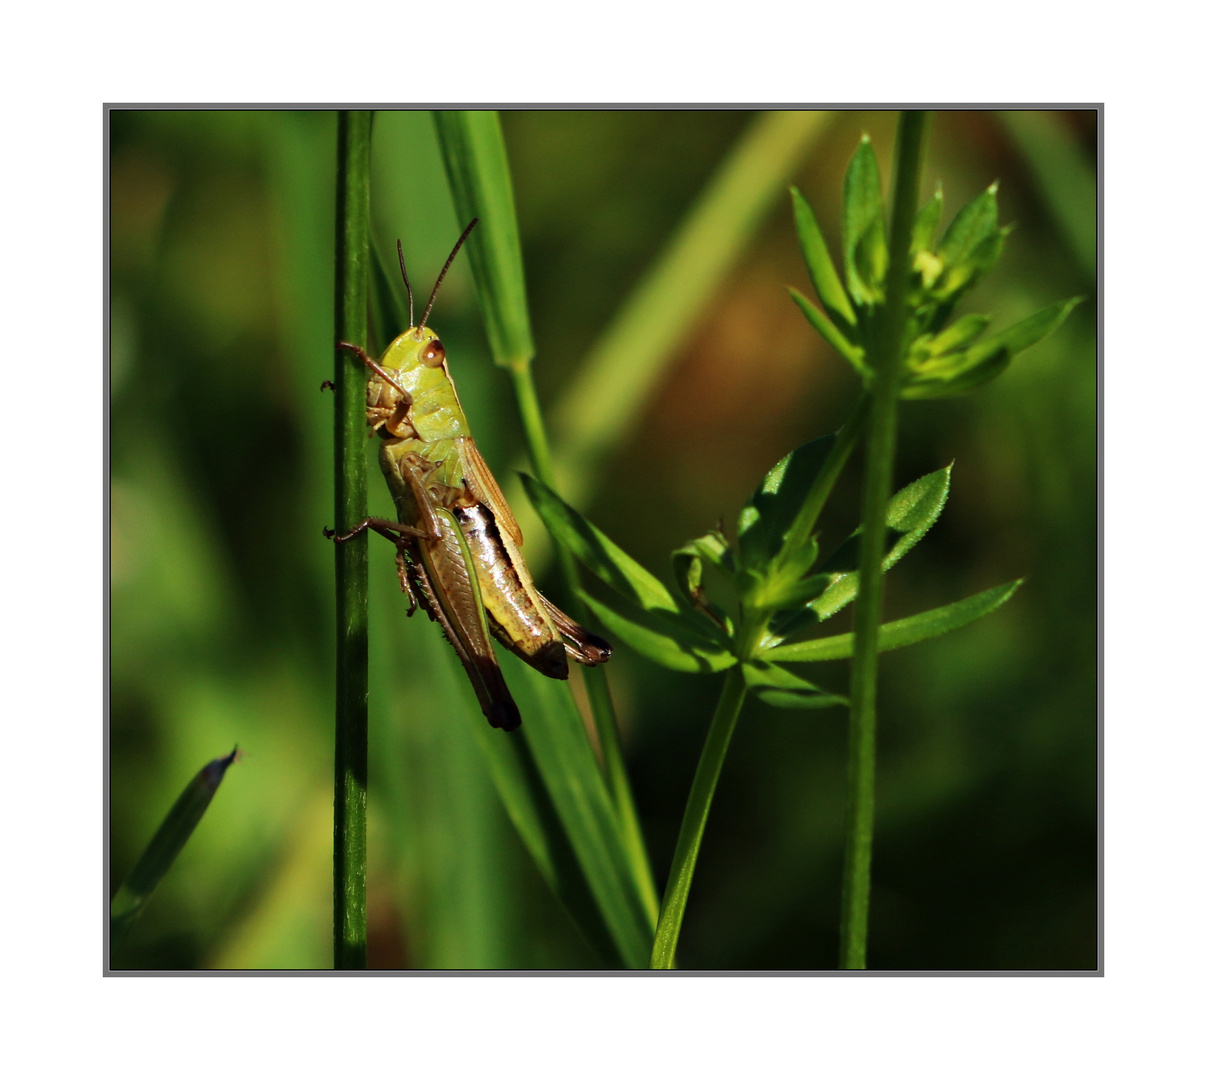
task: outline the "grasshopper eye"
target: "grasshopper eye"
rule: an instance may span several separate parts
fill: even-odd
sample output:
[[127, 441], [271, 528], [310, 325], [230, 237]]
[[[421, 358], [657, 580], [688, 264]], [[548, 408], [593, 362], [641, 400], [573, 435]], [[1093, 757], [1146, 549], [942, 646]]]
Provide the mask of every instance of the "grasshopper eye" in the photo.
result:
[[445, 350], [439, 339], [432, 339], [425, 347], [422, 352], [421, 357], [424, 364], [430, 367], [439, 367], [444, 363], [445, 357]]

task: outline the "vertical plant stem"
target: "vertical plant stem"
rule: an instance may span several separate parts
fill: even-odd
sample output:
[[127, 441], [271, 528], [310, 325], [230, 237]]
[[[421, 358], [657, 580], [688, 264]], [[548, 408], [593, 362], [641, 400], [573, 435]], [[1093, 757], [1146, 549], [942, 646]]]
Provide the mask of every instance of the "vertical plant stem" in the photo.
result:
[[877, 649], [882, 603], [882, 566], [885, 538], [885, 514], [891, 487], [897, 428], [897, 410], [909, 274], [909, 243], [917, 202], [925, 113], [903, 111], [899, 124], [894, 167], [894, 187], [885, 306], [871, 359], [874, 372], [862, 517], [858, 597], [854, 618], [845, 857], [840, 934], [840, 966], [845, 969], [865, 969], [874, 809]]
[[[335, 969], [364, 969], [367, 949], [366, 865], [368, 634], [368, 601], [367, 532], [347, 542], [334, 545], [336, 565], [336, 679], [333, 919]], [[362, 111], [340, 112], [338, 127], [335, 326], [337, 339], [364, 347], [367, 343], [367, 292], [369, 257], [369, 157], [371, 113]], [[367, 516], [367, 486], [364, 431], [365, 372], [362, 365], [345, 351], [337, 349], [335, 363], [335, 512], [337, 532], [345, 533]]]
[[746, 687], [740, 664], [729, 669], [709, 730], [689, 795], [672, 863], [654, 940], [650, 963], [650, 969], [669, 969], [674, 966], [676, 950], [687, 900], [711, 804], [725, 756], [746, 694]]
[[[624, 762], [618, 726], [605, 672], [599, 668], [583, 670], [585, 685], [600, 746], [604, 777], [617, 812], [622, 837], [644, 905], [652, 924], [658, 917], [657, 893]], [[551, 488], [554, 484], [552, 462], [545, 428], [528, 362], [509, 364], [528, 452], [537, 479]], [[555, 548], [560, 570], [568, 595], [578, 608], [576, 596], [581, 580], [575, 560], [560, 543]]]

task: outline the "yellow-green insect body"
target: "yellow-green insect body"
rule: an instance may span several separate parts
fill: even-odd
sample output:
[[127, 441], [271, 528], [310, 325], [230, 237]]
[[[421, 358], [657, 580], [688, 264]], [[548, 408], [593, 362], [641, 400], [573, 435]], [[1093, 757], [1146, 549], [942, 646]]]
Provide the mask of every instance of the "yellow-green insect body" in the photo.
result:
[[381, 439], [379, 462], [395, 502], [399, 522], [368, 519], [347, 536], [370, 527], [396, 542], [399, 580], [413, 607], [420, 605], [440, 623], [469, 676], [488, 721], [509, 731], [520, 725], [520, 715], [506, 687], [489, 642], [490, 634], [540, 673], [565, 680], [568, 673], [567, 655], [588, 666], [607, 661], [611, 647], [566, 616], [537, 591], [521, 554], [522, 535], [498, 485], [475, 444], [449, 372], [445, 350], [435, 331], [421, 323], [399, 334], [376, 363], [355, 345], [339, 344], [356, 353], [372, 371], [366, 390], [366, 420]]

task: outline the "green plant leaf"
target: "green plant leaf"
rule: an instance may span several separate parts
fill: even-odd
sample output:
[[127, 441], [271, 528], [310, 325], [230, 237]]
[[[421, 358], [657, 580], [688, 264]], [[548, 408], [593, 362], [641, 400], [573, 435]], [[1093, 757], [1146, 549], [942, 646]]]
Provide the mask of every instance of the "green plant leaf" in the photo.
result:
[[915, 219], [911, 240], [911, 256], [916, 257], [921, 252], [933, 252], [938, 222], [941, 215], [943, 200], [941, 186], [937, 185], [934, 196], [920, 209]]
[[940, 397], [963, 393], [989, 380], [1006, 368], [1016, 354], [1037, 343], [1057, 329], [1082, 298], [1074, 298], [1049, 306], [1002, 331], [976, 342], [963, 353], [948, 358], [945, 364], [924, 368], [909, 381], [902, 393], [902, 397], [912, 399]]
[[702, 562], [707, 561], [727, 576], [732, 576], [734, 571], [732, 554], [727, 540], [719, 530], [711, 530], [702, 536], [691, 541], [671, 553], [672, 563], [677, 581], [686, 598], [691, 600], [702, 579]]
[[676, 582], [683, 596], [694, 609], [708, 615], [728, 637], [733, 634], [733, 623], [722, 610], [708, 601], [703, 585], [703, 565], [706, 560], [726, 577], [733, 578], [733, 563], [732, 554], [725, 536], [716, 529], [674, 551], [671, 556], [672, 568]]
[[779, 553], [785, 537], [836, 441], [836, 436], [831, 434], [812, 441], [786, 455], [767, 473], [740, 513], [738, 520], [738, 542], [741, 567], [752, 569], [765, 566]]
[[843, 288], [812, 209], [796, 188], [792, 186], [791, 193], [797, 234], [806, 266], [816, 293], [831, 320], [842, 325], [845, 329], [838, 331], [840, 336], [853, 332], [856, 321], [854, 312]]
[[191, 780], [168, 812], [158, 829], [113, 898], [110, 910], [110, 933], [111, 949], [122, 941], [191, 836], [207, 810], [230, 765], [238, 759], [237, 747], [228, 755], [209, 762]]
[[[949, 493], [951, 465], [920, 478], [896, 493], [889, 501], [886, 515], [888, 549], [881, 567], [885, 572], [903, 557], [933, 525], [941, 513]], [[837, 575], [824, 593], [809, 605], [821, 620], [828, 618], [854, 599], [858, 590], [858, 557], [861, 529], [856, 529], [818, 569], [824, 573], [833, 573]]]
[[749, 614], [759, 611], [777, 611], [799, 607], [819, 597], [831, 584], [833, 575], [828, 573], [805, 576], [816, 557], [817, 544], [814, 538], [798, 564], [790, 560], [782, 562], [777, 560], [765, 569], [743, 571], [739, 583], [743, 607]]
[[864, 362], [864, 352], [863, 348], [849, 341], [839, 329], [803, 295], [790, 286], [788, 290], [794, 301], [814, 328], [838, 353], [852, 365], [862, 378], [868, 375], [869, 371]]
[[[994, 611], [1008, 600], [1023, 582], [1019, 580], [990, 589], [955, 603], [882, 625], [878, 637], [878, 651], [893, 650], [941, 635], [966, 625]], [[778, 662], [807, 662], [850, 658], [852, 654], [854, 635], [849, 633], [809, 641], [778, 645], [762, 654], [764, 658]]]
[[625, 852], [617, 819], [567, 683], [545, 678], [508, 654], [500, 654], [506, 677], [524, 716], [523, 727], [503, 738], [473, 717], [474, 732], [506, 810], [541, 873], [606, 964], [630, 968], [644, 967], [652, 941], [653, 925], [641, 901], [633, 870]]
[[865, 135], [855, 153], [844, 178], [842, 220], [843, 251], [848, 293], [857, 304], [869, 305], [883, 301], [882, 286], [888, 259], [885, 225], [879, 169], [869, 138]]
[[965, 347], [978, 338], [984, 331], [990, 321], [990, 317], [978, 314], [968, 314], [955, 321], [947, 329], [936, 335], [929, 342], [929, 353], [934, 356], [940, 356]]
[[508, 160], [497, 113], [493, 111], [439, 111], [432, 113], [454, 202], [464, 226], [475, 216], [479, 222], [476, 235], [466, 249], [477, 288], [494, 362], [504, 367], [527, 366], [535, 352], [527, 304], [523, 267]]
[[995, 265], [1000, 257], [1004, 246], [1004, 239], [1008, 230], [1001, 229], [988, 236], [977, 245], [965, 260], [953, 266], [947, 267], [933, 293], [942, 301], [936, 308], [936, 312], [929, 325], [935, 329], [944, 322], [959, 299]]
[[970, 357], [977, 360], [1003, 350], [1011, 357], [1039, 342], [1058, 328], [1077, 305], [1081, 302], [1081, 298], [1073, 298], [1047, 307], [972, 346], [969, 351]]
[[701, 637], [697, 641], [688, 631], [676, 626], [673, 633], [669, 629], [660, 629], [638, 623], [624, 616], [585, 593], [579, 592], [580, 597], [609, 634], [613, 635], [650, 660], [672, 670], [694, 673], [718, 672], [731, 667], [737, 660], [730, 651]]
[[867, 304], [882, 304], [885, 299], [883, 284], [887, 270], [887, 245], [885, 237], [885, 229], [882, 221], [876, 221], [871, 224], [855, 245], [853, 256], [853, 268], [866, 290]]
[[956, 267], [968, 260], [976, 249], [988, 239], [998, 233], [996, 192], [997, 182], [968, 203], [958, 212], [945, 233], [937, 252], [947, 268]]
[[678, 613], [680, 608], [671, 593], [658, 579], [540, 481], [521, 472], [521, 479], [531, 502], [551, 533], [573, 553], [575, 557], [618, 592], [645, 610]]
[[765, 703], [779, 708], [796, 709], [812, 709], [849, 704], [845, 697], [825, 691], [784, 668], [761, 658], [742, 664], [743, 677], [749, 690]]

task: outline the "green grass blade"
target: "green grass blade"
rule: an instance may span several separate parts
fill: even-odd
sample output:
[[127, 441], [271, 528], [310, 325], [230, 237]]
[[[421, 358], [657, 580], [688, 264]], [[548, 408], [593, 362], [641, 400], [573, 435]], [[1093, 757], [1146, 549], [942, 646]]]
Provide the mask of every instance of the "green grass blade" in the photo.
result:
[[1095, 163], [1090, 155], [1082, 152], [1075, 139], [1054, 113], [1038, 110], [1000, 112], [996, 114], [1022, 152], [1053, 217], [1061, 227], [1087, 280], [1095, 281], [1097, 273], [1097, 221], [1098, 195]]
[[626, 844], [617, 811], [596, 760], [567, 683], [545, 678], [517, 660], [511, 664], [508, 679], [525, 711], [525, 727], [536, 765], [565, 829], [596, 908], [625, 967], [643, 967], [652, 941], [655, 914], [643, 900], [644, 885]]
[[[722, 164], [657, 261], [644, 276], [587, 357], [555, 409], [554, 418], [564, 470], [559, 477], [559, 491], [576, 503], [590, 491], [595, 463], [629, 434], [680, 341], [730, 270], [781, 193], [794, 167], [814, 144], [830, 119], [826, 113], [770, 112], [758, 116]], [[608, 400], [608, 409], [597, 409], [600, 400]]]
[[832, 320], [844, 322], [844, 331], [853, 334], [856, 320], [847, 295], [843, 288], [812, 209], [794, 186], [791, 190], [797, 235], [808, 271], [818, 297]]
[[110, 912], [110, 946], [113, 950], [120, 944], [203, 817], [225, 775], [227, 769], [237, 758], [237, 747], [229, 755], [211, 761], [198, 772], [178, 798], [112, 900]]
[[545, 678], [507, 655], [500, 660], [524, 717], [523, 727], [507, 738], [478, 724], [475, 731], [505, 808], [543, 876], [606, 964], [627, 967], [643, 967], [652, 937], [654, 923], [643, 901], [621, 835], [616, 815], [567, 684]]
[[[882, 625], [878, 637], [878, 651], [889, 651], [936, 637], [964, 626], [994, 611], [1009, 599], [1023, 582], [1019, 580], [986, 590], [960, 601]], [[780, 662], [806, 662], [845, 659], [852, 655], [854, 634], [848, 633], [814, 640], [777, 646], [762, 655], [769, 660]]]
[[[517, 820], [521, 786], [528, 812], [517, 826], [552, 885], [588, 936], [604, 954], [630, 966], [641, 962], [655, 912], [655, 891], [620, 750], [620, 742], [604, 671], [586, 671], [585, 678], [612, 794], [603, 786], [599, 765], [587, 744], [582, 720], [569, 696], [542, 699], [553, 715], [526, 710], [523, 744], [532, 747], [529, 766], [508, 776], [513, 821]], [[532, 468], [547, 483], [552, 483], [552, 460], [531, 373], [533, 347], [507, 155], [497, 114], [488, 112], [440, 112], [433, 114], [456, 207], [464, 218], [477, 217], [484, 237], [468, 247], [495, 362], [510, 372]], [[558, 550], [561, 572], [571, 594], [578, 586], [578, 571], [568, 551]], [[640, 895], [635, 914], [628, 901]], [[542, 766], [556, 759], [558, 770]], [[593, 798], [603, 792], [602, 808]]]
[[466, 250], [473, 272], [495, 363], [509, 369], [528, 366], [535, 350], [528, 311], [522, 261], [509, 168], [498, 116], [495, 111], [434, 111], [433, 116], [454, 201], [466, 225], [473, 216], [479, 220], [475, 237]]

